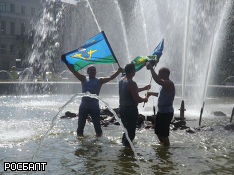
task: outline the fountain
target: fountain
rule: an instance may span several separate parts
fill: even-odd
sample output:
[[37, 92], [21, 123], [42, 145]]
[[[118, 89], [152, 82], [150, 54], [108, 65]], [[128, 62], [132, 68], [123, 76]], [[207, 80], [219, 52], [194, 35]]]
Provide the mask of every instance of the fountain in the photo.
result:
[[56, 124], [56, 120], [57, 120], [59, 115], [67, 105], [74, 101], [75, 98], [80, 97], [89, 97], [98, 99], [101, 102], [110, 110], [116, 119], [120, 124], [123, 130], [126, 135], [126, 137], [134, 154], [135, 158], [136, 156], [138, 166], [140, 167], [141, 173], [142, 174], [144, 174], [144, 171], [139, 160], [132, 142], [129, 137], [128, 132], [124, 127], [124, 126], [120, 119], [112, 108], [109, 107], [109, 105], [96, 95], [95, 94], [85, 93], [86, 94], [79, 93], [81, 94], [76, 94], [71, 97], [61, 108], [60, 106], [58, 113], [53, 117], [49, 128], [41, 137], [40, 142], [39, 140], [39, 145], [35, 153], [33, 154], [31, 162], [34, 162], [39, 153], [40, 150], [43, 143], [43, 139], [44, 141], [45, 137], [47, 137], [49, 133], [53, 128]]
[[19, 80], [21, 81], [25, 80], [24, 81], [28, 80], [26, 81], [30, 81], [34, 79], [33, 72], [33, 70], [30, 66], [29, 68], [25, 68], [19, 75]]
[[[212, 174], [218, 172], [233, 173], [233, 130], [225, 130], [225, 123], [232, 122], [233, 114], [233, 98], [227, 98], [215, 96], [211, 92], [210, 82], [214, 79], [217, 60], [224, 36], [227, 21], [232, 4], [230, 0], [221, 1], [217, 0], [183, 0], [177, 1], [163, 0], [136, 0], [132, 1], [118, 0], [69, 0], [44, 0], [41, 16], [35, 22], [34, 28], [35, 34], [31, 52], [28, 61], [30, 68], [26, 68], [18, 81], [24, 85], [20, 92], [28, 90], [29, 94], [16, 96], [10, 95], [0, 97], [0, 153], [1, 157], [0, 174], [3, 173], [3, 161], [24, 161], [28, 160], [42, 162], [47, 162], [46, 173], [51, 174], [176, 174], [183, 172], [187, 174], [205, 173]], [[156, 68], [167, 66], [171, 71], [171, 79], [175, 82], [176, 88], [175, 109], [180, 108], [180, 112], [175, 110], [175, 116], [185, 116], [191, 127], [195, 127], [199, 117], [200, 107], [203, 106], [201, 110], [206, 119], [204, 126], [199, 128], [194, 135], [190, 135], [183, 130], [172, 131], [170, 137], [172, 145], [169, 149], [160, 146], [153, 131], [141, 128], [137, 131], [135, 140], [131, 145], [134, 152], [122, 147], [121, 140], [122, 130], [120, 126], [110, 125], [104, 129], [104, 136], [100, 138], [93, 137], [93, 127], [91, 123], [86, 124], [85, 137], [81, 139], [76, 138], [77, 119], [60, 119], [58, 116], [67, 109], [77, 114], [81, 96], [79, 83], [61, 79], [53, 82], [44, 78], [46, 72], [51, 72], [55, 75], [66, 73], [66, 69], [60, 59], [61, 54], [77, 48], [88, 39], [102, 30], [104, 30], [119, 62], [122, 67], [138, 55], [148, 55], [162, 38], [166, 39], [162, 57]], [[110, 110], [118, 105], [118, 90], [116, 82], [104, 85], [100, 97], [104, 106], [110, 106]], [[147, 84], [151, 74], [144, 68], [135, 77], [136, 82], [140, 84]], [[96, 64], [97, 72], [103, 72], [108, 76], [117, 65], [100, 65]], [[150, 100], [144, 109], [140, 104], [139, 111], [145, 115], [152, 114], [152, 107], [156, 105]], [[211, 114], [214, 109], [226, 112], [225, 113], [232, 118], [218, 117]], [[158, 91], [158, 87], [153, 81], [152, 86], [152, 91]], [[40, 93], [32, 95], [30, 88], [35, 88], [34, 93], [40, 89]], [[35, 75], [40, 75], [42, 78], [36, 82]], [[34, 86], [26, 87], [30, 83]], [[185, 108], [186, 101], [186, 115], [184, 114]], [[146, 108], [151, 106], [150, 111]], [[158, 110], [154, 108], [154, 113]]]
[[185, 107], [184, 102], [185, 81], [186, 75], [187, 59], [188, 39], [187, 40], [189, 30], [189, 26], [190, 12], [191, 4], [191, 0], [189, 0], [188, 3], [187, 8], [187, 12], [185, 26], [186, 28], [185, 29], [184, 46], [183, 59], [183, 63], [182, 80], [182, 90], [181, 94], [182, 92], [181, 98], [182, 98], [180, 110], [180, 117], [183, 121], [185, 119], [184, 114], [185, 109], [186, 111]]
[[204, 109], [206, 94], [207, 94], [208, 80], [210, 78], [211, 64], [212, 63], [215, 56], [215, 54], [218, 54], [216, 50], [216, 53], [214, 48], [215, 48], [214, 43], [217, 39], [217, 35], [221, 33], [217, 31], [220, 31], [222, 27], [222, 25], [226, 26], [222, 23], [226, 15], [227, 16], [228, 9], [227, 9], [230, 5], [227, 0], [226, 3], [224, 7], [225, 11], [224, 9], [219, 17], [219, 19], [215, 24], [215, 26], [213, 31], [211, 44], [210, 48], [209, 59], [207, 67], [207, 70], [205, 76], [204, 88], [202, 97], [203, 101], [200, 114], [199, 123], [199, 127], [201, 124], [202, 114]]
[[147, 27], [144, 14], [145, 14], [143, 9], [143, 5], [141, 0], [139, 0], [139, 4], [142, 17], [144, 33], [146, 45], [147, 51], [147, 53], [150, 53], [148, 42], [147, 29]]

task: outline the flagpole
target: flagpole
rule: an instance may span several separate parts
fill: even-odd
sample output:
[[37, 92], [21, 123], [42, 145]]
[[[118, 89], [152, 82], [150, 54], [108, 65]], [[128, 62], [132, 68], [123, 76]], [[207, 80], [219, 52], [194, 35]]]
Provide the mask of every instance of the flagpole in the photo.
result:
[[[96, 17], [94, 13], [90, 3], [89, 0], [86, 0], [90, 9], [91, 13], [98, 28], [99, 32], [103, 32], [103, 33], [108, 44], [110, 48], [111, 48], [110, 45], [108, 42], [108, 41], [105, 35], [104, 31], [101, 30], [101, 27], [100, 27]], [[114, 57], [119, 67], [120, 67], [120, 66], [116, 58], [115, 57], [115, 55]], [[112, 62], [112, 67], [114, 71], [116, 71], [113, 65], [113, 64]], [[112, 48], [111, 50], [113, 55], [114, 55], [112, 50]]]
[[[153, 53], [153, 55], [156, 55], [158, 60], [158, 62], [155, 64], [153, 69], [155, 69], [157, 64], [159, 61], [160, 56], [161, 58], [163, 48], [164, 46], [164, 39], [162, 39], [162, 40], [154, 50]], [[153, 77], [151, 73], [150, 83], [148, 84], [151, 85], [152, 79]], [[160, 52], [158, 56], [156, 52], [158, 51], [161, 51], [161, 55]], [[147, 91], [145, 95], [146, 96], [149, 91], [149, 89], [147, 89]], [[145, 102], [144, 101], [143, 108], [145, 106]]]
[[120, 65], [112, 49], [111, 45], [110, 45], [108, 40], [106, 36], [104, 31], [102, 31], [102, 32], [107, 44], [108, 45], [113, 56], [116, 61], [116, 62], [118, 65], [120, 69]]
[[[153, 79], [152, 74], [150, 80], [149, 85], [151, 85], [152, 81], [152, 77]], [[149, 88], [148, 88], [146, 93], [145, 96], [146, 98], [148, 91], [149, 93]], [[144, 101], [143, 108], [145, 106], [145, 102]], [[155, 68], [157, 66], [154, 66], [154, 70]]]

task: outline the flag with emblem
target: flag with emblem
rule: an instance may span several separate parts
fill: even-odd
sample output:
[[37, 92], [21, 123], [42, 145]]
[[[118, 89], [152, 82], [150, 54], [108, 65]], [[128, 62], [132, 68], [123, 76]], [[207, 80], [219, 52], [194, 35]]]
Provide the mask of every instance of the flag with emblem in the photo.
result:
[[65, 62], [65, 60], [68, 64], [73, 65], [74, 69], [77, 71], [90, 64], [98, 63], [105, 64], [114, 63], [118, 63], [118, 62], [112, 50], [110, 45], [104, 32], [103, 31], [91, 38], [80, 47], [79, 48], [67, 53], [62, 56], [62, 61]]
[[147, 61], [152, 61], [154, 64], [155, 65], [157, 64], [162, 54], [162, 53], [164, 46], [164, 40], [162, 40], [154, 50], [151, 56], [140, 56], [136, 57], [133, 61], [130, 62], [133, 63], [135, 66], [136, 71], [138, 71], [143, 67], [144, 67]]

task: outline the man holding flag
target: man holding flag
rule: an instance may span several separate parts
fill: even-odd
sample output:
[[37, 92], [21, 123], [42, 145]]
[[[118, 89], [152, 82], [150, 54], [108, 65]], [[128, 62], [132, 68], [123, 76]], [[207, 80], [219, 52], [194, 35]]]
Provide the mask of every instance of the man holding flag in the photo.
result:
[[[164, 146], [168, 146], [170, 145], [169, 136], [169, 127], [174, 114], [173, 101], [174, 101], [175, 93], [175, 89], [173, 81], [169, 80], [170, 71], [168, 68], [164, 67], [160, 69], [158, 74], [155, 72], [150, 62], [147, 62], [146, 65], [147, 69], [151, 71], [152, 76], [156, 83], [162, 86], [159, 95], [158, 100], [158, 110], [155, 121], [155, 133], [157, 136], [159, 140]], [[147, 97], [148, 96], [153, 95], [158, 97], [158, 93], [148, 93]]]
[[[91, 116], [94, 126], [96, 134], [96, 136], [100, 136], [102, 135], [102, 131], [100, 123], [100, 112], [99, 103], [98, 99], [93, 98], [89, 97], [82, 97], [82, 100], [79, 109], [79, 116], [78, 121], [77, 136], [83, 136], [83, 132], [85, 125], [87, 117], [89, 114]], [[77, 71], [73, 70], [75, 69], [67, 63], [65, 63], [70, 71], [77, 77], [77, 79], [81, 81], [82, 87], [82, 93], [90, 92], [92, 94], [96, 94], [98, 97], [102, 85], [112, 80], [118, 76], [122, 71], [122, 68], [119, 68], [115, 73], [108, 77], [102, 78], [96, 78], [96, 68], [93, 66], [88, 67], [87, 71], [88, 77], [86, 77]]]
[[[68, 68], [77, 78], [81, 82], [82, 86], [82, 93], [88, 92], [94, 94], [98, 96], [102, 85], [112, 80], [118, 76], [122, 72], [122, 68], [119, 66], [119, 69], [115, 73], [108, 77], [102, 78], [96, 78], [96, 68], [93, 66], [88, 67], [87, 71], [88, 77], [86, 77], [80, 73], [78, 71], [90, 64], [98, 63], [105, 64], [116, 63], [119, 65], [117, 59], [116, 59], [114, 54], [106, 37], [104, 32], [100, 32], [100, 33], [90, 39], [86, 42], [79, 48], [67, 53], [61, 56], [62, 61], [66, 64]], [[99, 103], [98, 99], [93, 98], [89, 97], [83, 97], [79, 109], [79, 113], [77, 133], [78, 136], [83, 136], [83, 132], [85, 125], [87, 116], [90, 115], [93, 121], [94, 126], [97, 137], [102, 135], [102, 131], [100, 123], [100, 112]]]

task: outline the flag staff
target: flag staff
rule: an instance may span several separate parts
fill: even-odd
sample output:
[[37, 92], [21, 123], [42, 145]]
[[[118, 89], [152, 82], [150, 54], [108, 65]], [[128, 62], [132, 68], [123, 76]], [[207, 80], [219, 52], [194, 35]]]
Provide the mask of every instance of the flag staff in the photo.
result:
[[[156, 61], [153, 69], [155, 69], [157, 64], [159, 61], [160, 57], [161, 57], [164, 45], [164, 39], [162, 39], [162, 40], [159, 44], [154, 50], [153, 55], [156, 55], [157, 57], [157, 63]], [[153, 79], [152, 74], [150, 80], [149, 84], [151, 85], [152, 81], [152, 77]], [[145, 96], [147, 96], [148, 91], [149, 93], [149, 88], [148, 88], [146, 93]], [[145, 102], [144, 101], [143, 108], [145, 106]], [[157, 53], [158, 52], [160, 53]]]
[[106, 36], [104, 31], [102, 31], [102, 32], [107, 44], [108, 45], [113, 56], [116, 61], [116, 62], [120, 68], [120, 65], [112, 49], [111, 45], [110, 45], [108, 40]]
[[[150, 80], [149, 85], [151, 85], [152, 81], [152, 77], [153, 79], [152, 74]], [[145, 96], [146, 98], [148, 91], [149, 93], [149, 88], [148, 88], [146, 93]], [[145, 101], [143, 104], [143, 108], [145, 105]], [[156, 66], [156, 64], [154, 67], [155, 70]]]

